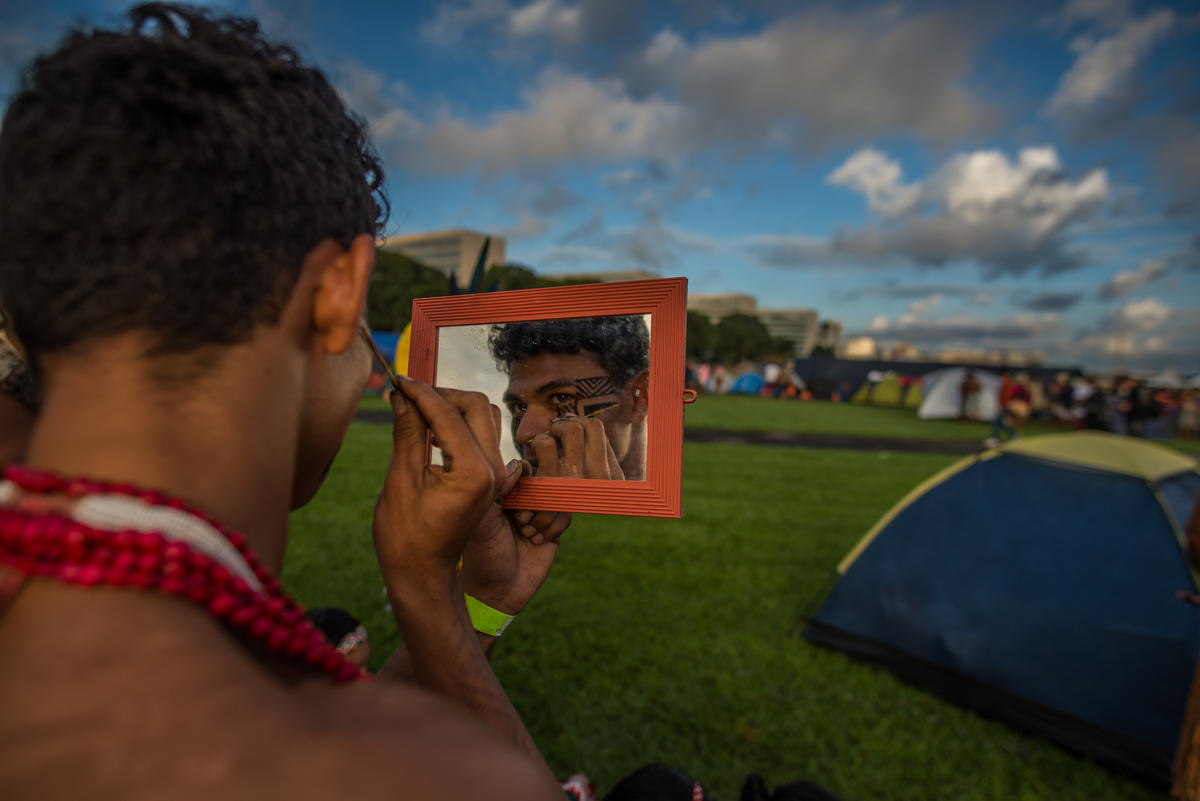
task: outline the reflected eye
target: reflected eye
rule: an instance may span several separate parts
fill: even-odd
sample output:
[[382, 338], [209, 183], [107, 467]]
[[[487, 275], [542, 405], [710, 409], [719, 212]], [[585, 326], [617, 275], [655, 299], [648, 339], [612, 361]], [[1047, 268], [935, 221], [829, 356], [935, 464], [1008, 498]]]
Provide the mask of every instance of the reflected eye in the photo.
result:
[[507, 404], [508, 409], [511, 415], [515, 417], [522, 415], [527, 411], [527, 404], [514, 401]]

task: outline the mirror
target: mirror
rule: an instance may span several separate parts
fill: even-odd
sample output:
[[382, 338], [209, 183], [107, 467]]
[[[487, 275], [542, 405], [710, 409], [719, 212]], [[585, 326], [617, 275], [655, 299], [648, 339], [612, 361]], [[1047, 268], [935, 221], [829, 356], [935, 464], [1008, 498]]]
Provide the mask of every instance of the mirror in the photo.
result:
[[[505, 322], [464, 326], [443, 326], [438, 329], [436, 381], [439, 386], [467, 388], [484, 393], [501, 411], [501, 452], [503, 460], [525, 459], [540, 473], [587, 479], [645, 480], [649, 404], [650, 314]], [[595, 424], [563, 427], [555, 422], [594, 420]]]
[[[535, 475], [524, 478], [504, 504], [511, 507], [678, 517], [680, 512], [683, 379], [686, 279], [679, 278], [428, 298], [414, 301], [409, 369], [412, 377], [439, 386], [482, 391], [501, 411], [501, 453], [504, 461], [522, 457], [533, 464]], [[430, 459], [439, 461], [435, 448]]]

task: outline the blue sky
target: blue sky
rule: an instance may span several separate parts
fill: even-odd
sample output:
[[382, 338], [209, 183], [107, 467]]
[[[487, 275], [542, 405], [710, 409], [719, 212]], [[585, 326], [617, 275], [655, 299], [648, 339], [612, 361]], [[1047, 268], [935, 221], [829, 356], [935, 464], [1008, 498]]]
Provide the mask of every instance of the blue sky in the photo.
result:
[[[1200, 372], [1200, 6], [1096, 0], [1003, 4], [803, 3], [778, 1], [472, 0], [438, 3], [237, 1], [214, 5], [259, 17], [269, 32], [293, 41], [332, 77], [351, 107], [366, 117], [388, 166], [393, 233], [463, 226], [507, 235], [510, 259], [550, 273], [638, 268], [689, 278], [692, 292], [747, 292], [765, 308], [807, 307], [844, 322], [846, 332], [931, 349], [954, 346], [1040, 351], [1055, 363]], [[59, 1], [0, 10], [0, 67], [10, 88], [18, 66], [74, 20], [111, 21], [126, 4]]]

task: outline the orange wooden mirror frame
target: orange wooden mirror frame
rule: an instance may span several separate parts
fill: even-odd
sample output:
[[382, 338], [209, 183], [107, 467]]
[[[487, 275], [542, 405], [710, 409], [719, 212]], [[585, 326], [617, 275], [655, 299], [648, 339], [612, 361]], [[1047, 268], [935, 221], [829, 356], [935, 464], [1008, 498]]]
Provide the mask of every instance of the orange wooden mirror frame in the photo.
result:
[[640, 481], [525, 477], [506, 498], [503, 506], [510, 508], [664, 517], [681, 517], [681, 485], [687, 278], [660, 279], [414, 299], [409, 360], [410, 377], [436, 386], [439, 327], [563, 318], [650, 314], [649, 409], [647, 428], [646, 480]]

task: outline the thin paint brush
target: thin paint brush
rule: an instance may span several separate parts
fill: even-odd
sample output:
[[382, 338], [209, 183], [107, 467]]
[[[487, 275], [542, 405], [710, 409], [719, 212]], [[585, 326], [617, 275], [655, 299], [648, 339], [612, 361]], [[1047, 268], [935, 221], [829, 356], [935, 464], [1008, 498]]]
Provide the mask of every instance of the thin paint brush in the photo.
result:
[[607, 411], [620, 405], [620, 402], [614, 402], [580, 416], [585, 418], [592, 417]]
[[364, 324], [360, 326], [359, 332], [370, 348], [376, 359], [389, 379], [394, 389], [400, 390], [399, 380], [389, 364], [374, 341], [367, 326]]

